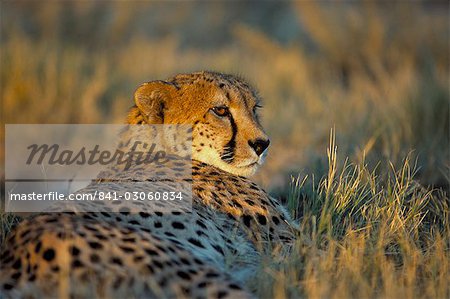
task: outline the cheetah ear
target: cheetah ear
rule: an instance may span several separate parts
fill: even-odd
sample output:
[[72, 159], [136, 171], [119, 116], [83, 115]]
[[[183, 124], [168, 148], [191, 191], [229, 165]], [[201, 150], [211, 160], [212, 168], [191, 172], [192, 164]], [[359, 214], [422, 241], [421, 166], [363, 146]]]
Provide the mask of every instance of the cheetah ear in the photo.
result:
[[164, 109], [168, 107], [168, 103], [173, 96], [174, 91], [176, 90], [176, 86], [171, 83], [163, 81], [154, 81], [142, 84], [136, 91], [134, 95], [134, 100], [137, 108], [138, 108], [146, 123], [153, 124], [160, 124], [164, 123]]

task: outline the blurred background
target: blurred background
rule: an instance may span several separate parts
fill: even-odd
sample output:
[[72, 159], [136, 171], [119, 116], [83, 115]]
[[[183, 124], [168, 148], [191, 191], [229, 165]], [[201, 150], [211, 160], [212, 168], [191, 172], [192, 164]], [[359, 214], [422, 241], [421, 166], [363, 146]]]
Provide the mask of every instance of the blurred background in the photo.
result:
[[[12, 1], [1, 3], [1, 77], [2, 123], [122, 123], [132, 102], [133, 91], [142, 82], [170, 77], [176, 73], [209, 70], [239, 74], [258, 88], [263, 99], [262, 121], [272, 141], [268, 160], [255, 179], [280, 197], [291, 182], [291, 176], [306, 175], [321, 178], [327, 171], [327, 148], [331, 128], [336, 132], [339, 159], [357, 163], [363, 160], [381, 177], [392, 167], [398, 169], [408, 155], [417, 165], [416, 179], [428, 187], [440, 187], [449, 190], [449, 7], [447, 1], [439, 2], [422, 1], [390, 3], [357, 2], [269, 1], [198, 2], [116, 1]], [[3, 144], [5, 134], [3, 129], [0, 138]]]

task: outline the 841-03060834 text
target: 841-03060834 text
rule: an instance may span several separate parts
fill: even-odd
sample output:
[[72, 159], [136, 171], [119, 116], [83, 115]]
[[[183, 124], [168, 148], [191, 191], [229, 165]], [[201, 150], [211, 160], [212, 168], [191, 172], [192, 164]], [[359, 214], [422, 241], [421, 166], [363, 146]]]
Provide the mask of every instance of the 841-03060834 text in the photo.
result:
[[121, 192], [121, 193], [109, 191], [106, 192], [98, 191], [91, 193], [75, 193], [67, 195], [66, 194], [54, 191], [43, 193], [38, 193], [34, 192], [30, 193], [10, 193], [8, 197], [10, 201], [80, 201], [85, 200], [92, 201], [96, 200], [103, 201], [107, 201], [124, 200], [128, 201], [132, 200], [137, 201], [137, 200], [144, 201], [146, 200], [151, 201], [168, 201], [183, 200], [183, 193], [180, 191], [167, 191], [157, 192], [159, 191], [143, 192], [134, 191], [126, 192]]

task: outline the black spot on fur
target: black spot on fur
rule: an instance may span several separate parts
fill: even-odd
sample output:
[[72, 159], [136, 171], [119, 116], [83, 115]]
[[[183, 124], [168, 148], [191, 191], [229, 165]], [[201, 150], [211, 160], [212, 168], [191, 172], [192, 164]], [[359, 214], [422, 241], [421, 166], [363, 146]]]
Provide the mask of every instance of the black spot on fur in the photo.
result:
[[245, 199], [245, 200], [250, 206], [254, 206], [254, 204], [255, 204], [253, 200], [249, 199]]
[[225, 291], [219, 291], [217, 294], [217, 298], [220, 299], [221, 299], [227, 296], [228, 293]]
[[75, 246], [71, 246], [69, 249], [69, 253], [70, 252], [72, 256], [78, 256], [80, 254], [80, 250]]
[[145, 252], [152, 256], [158, 256], [159, 254], [158, 252], [152, 249], [147, 248], [146, 250], [145, 248]]
[[183, 271], [177, 271], [177, 275], [182, 279], [186, 280], [190, 280], [190, 275], [187, 273]]
[[160, 269], [164, 268], [163, 267], [163, 264], [160, 262], [156, 260], [152, 262], [154, 263], [153, 264]]
[[21, 272], [17, 272], [11, 275], [11, 279], [16, 280], [18, 280], [21, 276]]
[[136, 242], [136, 239], [132, 237], [128, 238], [122, 238], [122, 241], [128, 243], [132, 243]]
[[14, 269], [19, 270], [20, 268], [21, 266], [22, 268], [22, 262], [19, 257], [14, 263], [12, 266]]
[[[91, 215], [86, 213], [86, 214], [83, 215], [83, 219], [85, 219], [89, 220], [96, 219]], [[55, 222], [58, 220], [54, 219], [56, 220], [51, 222]]]
[[189, 266], [192, 264], [185, 258], [180, 258], [180, 262], [184, 264], [185, 265]]
[[243, 217], [243, 221], [246, 226], [249, 227], [250, 227], [250, 222], [251, 224], [252, 217], [248, 215], [244, 215]]
[[207, 278], [215, 278], [219, 277], [219, 274], [218, 274], [214, 272], [208, 272], [206, 275]]
[[184, 224], [180, 222], [175, 221], [173, 222], [172, 223], [172, 227], [176, 229], [185, 229], [185, 228]]
[[61, 239], [65, 239], [66, 238], [66, 234], [63, 232], [58, 232], [57, 235], [58, 238]]
[[206, 235], [203, 231], [197, 230], [196, 233], [199, 237], [203, 235]]
[[143, 218], [147, 218], [151, 215], [145, 212], [140, 212], [139, 215]]
[[97, 228], [87, 225], [83, 226], [86, 227], [84, 228], [90, 231], [97, 232], [98, 232]]
[[158, 282], [159, 286], [163, 288], [167, 285], [167, 279], [163, 277], [164, 278], [161, 278]]
[[142, 256], [135, 256], [133, 259], [134, 262], [139, 262], [143, 260], [145, 258]]
[[194, 257], [194, 262], [200, 265], [203, 265], [204, 264], [203, 261], [199, 260], [201, 259], [195, 258]]
[[204, 288], [211, 284], [211, 283], [207, 281], [204, 281], [199, 283], [198, 282], [197, 287], [202, 288]]
[[225, 255], [223, 250], [222, 249], [222, 248], [217, 245], [212, 245], [215, 250], [219, 253], [224, 256]]
[[120, 246], [119, 248], [126, 253], [129, 253], [134, 252], [134, 248], [125, 246]]
[[278, 225], [280, 222], [279, 218], [275, 216], [274, 217], [273, 215], [272, 220], [275, 224], [276, 225]]
[[188, 241], [192, 244], [196, 246], [201, 248], [205, 248], [203, 244], [200, 241], [193, 238], [189, 238]]
[[193, 270], [192, 268], [188, 270], [189, 273], [193, 275], [197, 275], [198, 272], [194, 269]]
[[150, 273], [153, 274], [155, 272], [153, 268], [150, 264], [147, 264], [146, 266]]
[[83, 267], [83, 265], [81, 261], [79, 260], [73, 260], [72, 264], [72, 268], [78, 268]]
[[102, 249], [103, 247], [104, 246], [100, 243], [96, 242], [88, 242], [88, 245], [93, 249]]
[[36, 244], [35, 249], [35, 253], [39, 253], [40, 250], [42, 246], [42, 242], [40, 241], [39, 240]]
[[242, 205], [238, 202], [235, 200], [233, 200], [233, 204], [238, 208], [241, 209], [242, 207]]
[[50, 262], [51, 261], [55, 258], [55, 251], [52, 249], [48, 249], [43, 253], [43, 257], [45, 260]]
[[198, 220], [195, 222], [201, 227], [204, 229], [207, 229], [207, 226], [202, 222], [204, 221]]
[[231, 283], [230, 285], [229, 283], [229, 288], [237, 290], [241, 290], [242, 288], [239, 286], [235, 284]]
[[189, 297], [190, 293], [191, 295], [191, 291], [190, 289], [186, 287], [182, 287], [181, 289], [184, 295]]
[[257, 218], [258, 222], [262, 225], [266, 225], [267, 223], [267, 219], [264, 215], [260, 214], [257, 214]]
[[13, 288], [14, 286], [10, 284], [6, 283], [4, 284], [3, 285], [3, 289], [8, 290], [14, 289]]
[[30, 232], [30, 230], [26, 230], [20, 234], [21, 239], [22, 238], [25, 238]]
[[122, 266], [123, 264], [121, 259], [117, 257], [113, 257], [112, 259], [111, 257], [111, 261], [112, 263], [117, 265]]

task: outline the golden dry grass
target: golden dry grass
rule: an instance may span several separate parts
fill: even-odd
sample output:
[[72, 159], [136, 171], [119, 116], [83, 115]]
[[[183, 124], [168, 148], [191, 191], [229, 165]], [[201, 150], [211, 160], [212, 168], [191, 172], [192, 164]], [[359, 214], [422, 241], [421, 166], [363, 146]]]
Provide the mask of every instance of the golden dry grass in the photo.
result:
[[[302, 227], [294, 251], [286, 255], [275, 253], [267, 258], [257, 276], [249, 285], [260, 297], [361, 298], [375, 297], [384, 298], [449, 298], [450, 258], [449, 197], [449, 51], [448, 4], [416, 3], [329, 3], [320, 5], [304, 1], [280, 4], [283, 16], [276, 15], [278, 4], [266, 3], [257, 9], [250, 3], [238, 2], [233, 10], [222, 2], [205, 3], [115, 2], [2, 2], [0, 91], [3, 123], [117, 123], [123, 121], [135, 87], [145, 81], [168, 77], [176, 73], [207, 69], [241, 74], [258, 87], [264, 99], [263, 121], [272, 140], [271, 150], [267, 163], [255, 178], [285, 202]], [[239, 16], [251, 18], [253, 9], [255, 16], [265, 15], [267, 24], [287, 21], [283, 33], [297, 29], [288, 41], [280, 41], [277, 34], [263, 26], [240, 21]], [[334, 128], [339, 156], [332, 145], [327, 155], [330, 128]], [[7, 228], [12, 219], [3, 215], [2, 229]], [[205, 15], [203, 6], [212, 13]]]
[[414, 173], [410, 159], [406, 158], [401, 169], [391, 169], [386, 180], [381, 180], [373, 170], [368, 169], [364, 161], [358, 164], [347, 164], [339, 165], [337, 157], [337, 148], [332, 134], [328, 155], [329, 161], [328, 174], [316, 185], [308, 185], [308, 178], [293, 180], [293, 185], [288, 196], [290, 210], [300, 221], [300, 229], [297, 240], [291, 252], [282, 254], [276, 251], [271, 256], [267, 256], [256, 277], [249, 284], [261, 298], [447, 298], [450, 294], [450, 203], [447, 196], [437, 191], [433, 192], [425, 189], [413, 179]]

